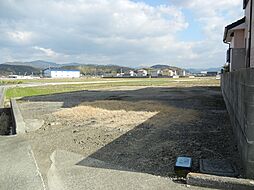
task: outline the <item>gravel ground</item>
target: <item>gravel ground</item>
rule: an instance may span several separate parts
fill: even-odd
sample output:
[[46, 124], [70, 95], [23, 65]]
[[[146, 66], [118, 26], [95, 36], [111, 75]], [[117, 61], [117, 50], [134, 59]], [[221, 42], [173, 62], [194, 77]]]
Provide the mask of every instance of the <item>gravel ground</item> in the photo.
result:
[[53, 151], [57, 149], [70, 151], [100, 160], [122, 169], [162, 176], [173, 176], [174, 163], [177, 156], [191, 156], [194, 160], [194, 164], [193, 171], [198, 171], [198, 159], [205, 158], [228, 159], [234, 163], [241, 172], [239, 161], [239, 157], [236, 146], [234, 142], [229, 119], [223, 99], [219, 87], [187, 87], [183, 88], [165, 87], [144, 88], [140, 87], [121, 87], [117, 88], [69, 93], [23, 98], [19, 104], [25, 120], [34, 119], [44, 120], [44, 125], [39, 129], [22, 136], [30, 140], [37, 160], [43, 174], [46, 175], [48, 169], [51, 163], [49, 157]]

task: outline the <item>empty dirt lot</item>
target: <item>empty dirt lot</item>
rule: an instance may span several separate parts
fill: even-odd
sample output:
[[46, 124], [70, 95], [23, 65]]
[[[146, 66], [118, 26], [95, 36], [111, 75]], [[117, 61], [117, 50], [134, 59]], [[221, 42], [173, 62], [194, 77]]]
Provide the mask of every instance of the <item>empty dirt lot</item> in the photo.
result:
[[177, 156], [191, 156], [194, 160], [194, 171], [198, 171], [198, 159], [203, 158], [223, 158], [231, 160], [240, 169], [237, 149], [234, 143], [229, 119], [219, 86], [192, 86], [188, 87], [121, 87], [98, 90], [92, 90], [22, 98], [19, 103], [24, 118], [27, 123], [39, 123], [44, 124], [38, 130], [29, 132], [22, 136], [30, 140], [33, 149], [41, 171], [45, 176], [51, 163], [49, 158], [54, 150], [65, 150], [81, 154], [88, 158], [95, 158], [109, 164], [111, 168], [152, 174], [162, 176], [173, 176], [174, 163]]

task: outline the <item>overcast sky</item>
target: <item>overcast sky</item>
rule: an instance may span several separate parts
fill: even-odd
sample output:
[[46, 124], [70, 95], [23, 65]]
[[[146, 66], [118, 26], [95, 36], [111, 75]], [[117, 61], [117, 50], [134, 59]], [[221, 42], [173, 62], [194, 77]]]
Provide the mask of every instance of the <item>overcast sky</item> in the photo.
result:
[[224, 27], [243, 16], [242, 0], [142, 0], [66, 0], [0, 0], [0, 63], [8, 61], [22, 61], [43, 60], [61, 63], [76, 62], [87, 64], [113, 64], [136, 67], [141, 66], [148, 66], [156, 64], [167, 64], [187, 68], [197, 68], [218, 67], [223, 65], [225, 61], [225, 50], [227, 46], [222, 43]]

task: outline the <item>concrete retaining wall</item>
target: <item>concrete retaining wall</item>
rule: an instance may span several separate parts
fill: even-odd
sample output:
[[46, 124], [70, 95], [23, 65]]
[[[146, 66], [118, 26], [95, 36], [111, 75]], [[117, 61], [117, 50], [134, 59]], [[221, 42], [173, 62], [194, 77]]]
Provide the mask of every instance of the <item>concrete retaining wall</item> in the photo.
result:
[[230, 117], [233, 128], [234, 133], [236, 138], [241, 157], [242, 163], [243, 164], [246, 177], [250, 178], [254, 178], [254, 69], [248, 68], [250, 69], [241, 69], [238, 71], [233, 72], [229, 72], [222, 74], [221, 83], [222, 91], [227, 107]]
[[15, 99], [11, 99], [10, 104], [11, 102], [11, 106], [13, 121], [12, 134], [15, 134], [26, 133], [26, 125], [23, 119], [23, 117], [20, 111], [17, 103]]

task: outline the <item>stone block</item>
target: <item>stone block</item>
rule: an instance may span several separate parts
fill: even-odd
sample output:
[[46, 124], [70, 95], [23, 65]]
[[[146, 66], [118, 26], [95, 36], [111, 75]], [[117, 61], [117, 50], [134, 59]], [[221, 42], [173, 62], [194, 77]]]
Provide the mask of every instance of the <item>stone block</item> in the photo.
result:
[[254, 178], [254, 69], [240, 69], [239, 71], [224, 73], [221, 80], [222, 88], [222, 92], [228, 111], [232, 125], [233, 129], [234, 135], [236, 139], [241, 157], [242, 164], [243, 164], [246, 177], [250, 178]]
[[246, 127], [245, 131], [247, 138], [248, 141], [253, 141], [254, 143], [254, 124], [251, 124], [247, 125], [246, 123]]
[[201, 159], [200, 162], [200, 172], [206, 174], [216, 175], [221, 176], [235, 177], [239, 175], [239, 174], [236, 168], [231, 162], [227, 160], [209, 159]]

